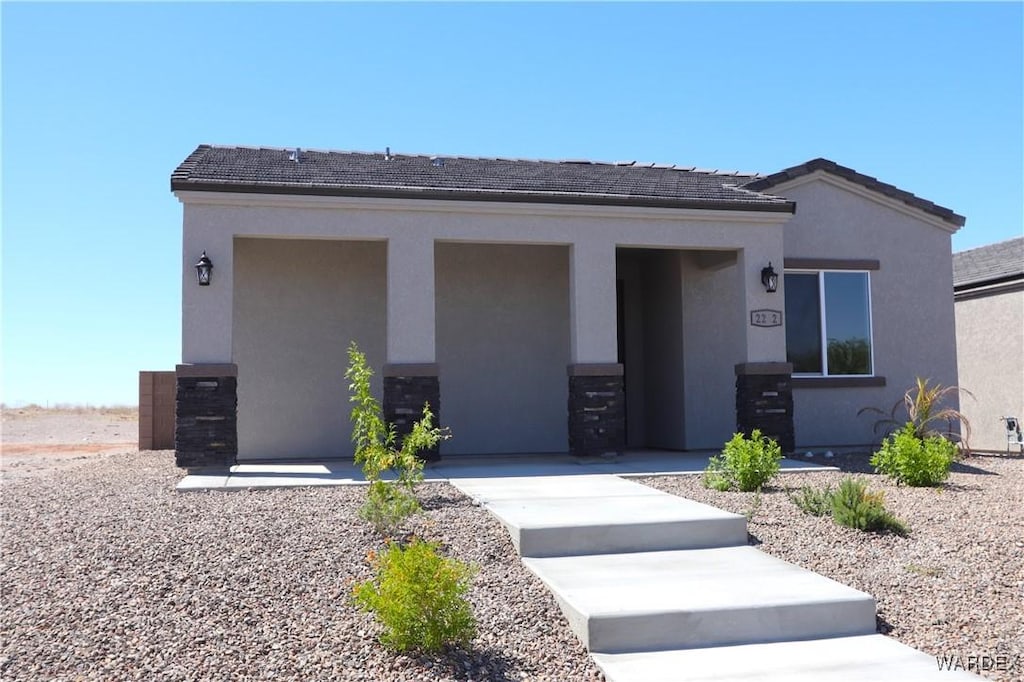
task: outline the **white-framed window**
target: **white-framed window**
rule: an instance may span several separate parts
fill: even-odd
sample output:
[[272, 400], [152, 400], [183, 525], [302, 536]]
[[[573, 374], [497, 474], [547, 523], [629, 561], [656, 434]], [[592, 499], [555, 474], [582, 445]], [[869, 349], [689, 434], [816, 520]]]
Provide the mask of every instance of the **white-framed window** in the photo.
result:
[[870, 288], [870, 273], [866, 271], [840, 270], [787, 270], [784, 274], [787, 361], [793, 364], [793, 374], [805, 376], [873, 376], [874, 372]]

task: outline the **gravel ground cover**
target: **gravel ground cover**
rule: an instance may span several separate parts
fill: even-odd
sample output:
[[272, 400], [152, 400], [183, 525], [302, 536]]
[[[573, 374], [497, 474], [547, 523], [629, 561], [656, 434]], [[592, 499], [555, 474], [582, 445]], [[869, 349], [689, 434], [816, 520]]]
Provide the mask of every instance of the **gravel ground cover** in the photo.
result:
[[391, 655], [376, 642], [376, 623], [349, 603], [353, 581], [370, 577], [366, 553], [383, 545], [356, 515], [364, 493], [360, 487], [345, 487], [180, 494], [172, 491], [181, 475], [168, 451], [110, 455], [83, 466], [25, 479], [2, 480], [2, 557], [0, 569], [0, 680], [29, 680], [599, 680], [603, 678], [564, 621], [550, 593], [521, 565], [502, 526], [447, 484], [426, 484], [419, 491], [428, 510], [415, 521], [416, 533], [442, 544], [445, 552], [480, 566], [471, 595], [480, 630], [470, 649], [433, 657]]
[[[660, 477], [635, 480], [662, 490], [749, 516], [750, 542], [768, 553], [872, 594], [878, 603], [879, 629], [900, 641], [935, 656], [959, 656], [965, 666], [970, 656], [1006, 657], [1007, 665], [990, 665], [984, 676], [1001, 681], [1024, 680], [1024, 457], [974, 456], [956, 465], [946, 485], [938, 489], [897, 487], [882, 476], [873, 474], [866, 455], [848, 455], [829, 461], [844, 471], [782, 474], [762, 494], [706, 490], [697, 476]], [[884, 490], [886, 507], [911, 526], [910, 536], [878, 535], [841, 527], [828, 518], [805, 515], [787, 496], [803, 486], [835, 486], [847, 474], [864, 478], [871, 490]]]

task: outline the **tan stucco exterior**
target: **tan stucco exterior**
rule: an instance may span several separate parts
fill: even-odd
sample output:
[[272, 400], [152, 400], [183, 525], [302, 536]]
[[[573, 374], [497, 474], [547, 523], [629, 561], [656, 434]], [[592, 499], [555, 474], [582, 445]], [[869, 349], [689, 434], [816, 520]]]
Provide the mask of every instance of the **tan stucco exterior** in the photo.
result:
[[[689, 340], [695, 352], [714, 349], [714, 360], [670, 356], [665, 348], [687, 346], [681, 341], [651, 352], [663, 360], [643, 365], [645, 377], [668, 402], [653, 403], [647, 415], [652, 442], [674, 448], [711, 446], [728, 438], [735, 425], [732, 368], [735, 364], [784, 358], [785, 329], [749, 327], [748, 310], [781, 305], [760, 283], [760, 270], [769, 260], [782, 261], [783, 213], [226, 194], [178, 191], [185, 206], [183, 253], [183, 363], [233, 362], [238, 365], [239, 459], [350, 456], [343, 375], [347, 340], [358, 337], [377, 371], [386, 363], [438, 363], [443, 420], [456, 434], [442, 449], [443, 454], [565, 451], [566, 365], [617, 362], [616, 254], [628, 249], [664, 250], [657, 273], [657, 297], [643, 303], [651, 317], [646, 345], [655, 350], [662, 328]], [[196, 287], [192, 265], [203, 249], [215, 264], [212, 286]], [[687, 410], [683, 396], [688, 389], [714, 399]], [[715, 253], [713, 270], [692, 257], [698, 253]], [[679, 413], [673, 425], [668, 408]]]
[[[785, 326], [752, 326], [751, 310], [784, 310], [785, 287], [768, 294], [761, 282], [761, 269], [771, 261], [781, 273], [785, 258], [878, 260], [871, 281], [875, 385], [844, 387], [794, 389], [797, 447], [861, 445], [873, 442], [872, 419], [856, 415], [865, 405], [888, 409], [919, 374], [944, 384], [957, 383], [949, 225], [914, 208], [826, 174], [813, 173], [771, 190], [798, 203], [797, 213], [430, 200], [384, 199], [177, 191], [184, 206], [182, 363], [235, 363], [238, 369], [238, 459], [350, 457], [345, 347], [356, 339], [379, 376], [384, 365], [434, 363], [440, 384], [442, 421], [455, 436], [441, 447], [444, 455], [566, 451], [567, 365], [620, 363], [617, 286], [624, 286], [625, 390], [629, 446], [680, 449], [718, 449], [736, 428], [736, 365], [785, 362]], [[193, 264], [204, 249], [215, 265], [212, 286], [196, 287]]]
[[875, 376], [885, 378], [885, 385], [844, 388], [794, 388], [795, 435], [798, 448], [871, 444], [877, 438], [873, 432], [874, 416], [857, 416], [859, 409], [871, 406], [888, 411], [919, 376], [944, 385], [957, 385], [957, 372], [952, 290], [951, 226], [920, 211], [884, 197], [842, 179], [818, 172], [771, 190], [797, 202], [798, 210], [785, 227], [785, 258], [878, 260], [878, 269], [870, 272], [871, 317]]
[[[971, 425], [971, 445], [973, 449], [1005, 452], [1007, 448], [1005, 425], [999, 418], [1009, 416], [1024, 418], [1024, 309], [1024, 282], [1018, 282], [1016, 287], [995, 287], [986, 292], [973, 292], [955, 302], [957, 347], [960, 385], [972, 393], [961, 400], [961, 408]], [[1019, 452], [1019, 447], [1013, 447], [1012, 452]]]

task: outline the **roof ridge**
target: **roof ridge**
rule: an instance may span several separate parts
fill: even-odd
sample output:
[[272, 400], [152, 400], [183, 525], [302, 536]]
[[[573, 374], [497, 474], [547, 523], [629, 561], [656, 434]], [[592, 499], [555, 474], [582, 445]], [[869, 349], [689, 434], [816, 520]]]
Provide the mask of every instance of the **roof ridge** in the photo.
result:
[[954, 255], [970, 254], [977, 251], [985, 249], [990, 249], [1007, 246], [1014, 242], [1020, 241], [1024, 243], [1024, 236], [1018, 236], [974, 247], [955, 252]]
[[[441, 158], [453, 160], [484, 161], [497, 161], [570, 165], [618, 166], [664, 170], [674, 170], [726, 177], [759, 178], [767, 177], [762, 173], [753, 171], [723, 170], [671, 163], [628, 161], [610, 161], [582, 158], [537, 158], [498, 156], [474, 156], [455, 154], [412, 153], [397, 151], [390, 151], [391, 157], [422, 158], [426, 159]], [[307, 147], [285, 147], [269, 145], [211, 144], [204, 144], [199, 146], [208, 149], [292, 152], [298, 148], [304, 153], [339, 154], [347, 154], [373, 156], [384, 156], [386, 152], [378, 150], [331, 149]]]

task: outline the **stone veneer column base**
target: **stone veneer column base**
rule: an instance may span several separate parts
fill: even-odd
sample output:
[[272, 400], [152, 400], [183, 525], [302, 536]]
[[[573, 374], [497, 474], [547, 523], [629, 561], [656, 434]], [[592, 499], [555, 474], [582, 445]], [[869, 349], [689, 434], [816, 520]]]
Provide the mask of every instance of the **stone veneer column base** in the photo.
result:
[[620, 454], [625, 446], [625, 401], [623, 371], [622, 364], [577, 364], [568, 366], [569, 387], [568, 398], [569, 453], [576, 456], [592, 456], [613, 453]]
[[178, 467], [187, 468], [226, 467], [234, 465], [237, 459], [237, 366], [233, 364], [177, 364], [176, 375], [175, 461]]
[[736, 383], [736, 397], [737, 431], [748, 435], [755, 429], [759, 429], [762, 434], [776, 440], [784, 452], [791, 453], [795, 450], [793, 401], [792, 390], [792, 364], [783, 362], [765, 362], [761, 363], [744, 363], [735, 365]]
[[[432, 363], [420, 364], [386, 364], [383, 369], [383, 412], [385, 420], [394, 426], [399, 441], [412, 430], [413, 424], [421, 419], [424, 403], [428, 404], [433, 415], [435, 425], [440, 425], [440, 391], [437, 365]], [[436, 461], [440, 459], [439, 446], [421, 453], [421, 457], [427, 461]]]

